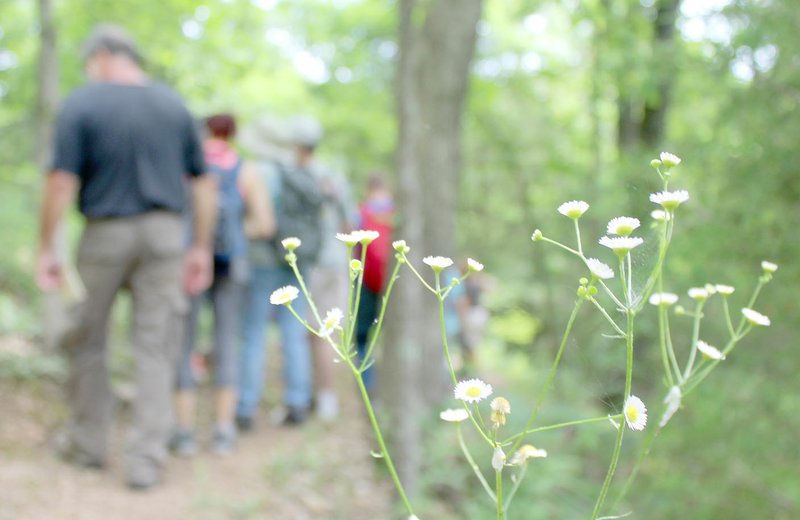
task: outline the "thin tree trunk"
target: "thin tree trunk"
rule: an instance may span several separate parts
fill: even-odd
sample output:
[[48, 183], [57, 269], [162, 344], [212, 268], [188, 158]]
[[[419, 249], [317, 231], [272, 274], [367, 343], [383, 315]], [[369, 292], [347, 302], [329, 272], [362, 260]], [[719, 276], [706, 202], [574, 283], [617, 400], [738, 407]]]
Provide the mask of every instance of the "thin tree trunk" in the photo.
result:
[[659, 74], [659, 82], [655, 96], [649, 99], [644, 108], [644, 113], [641, 125], [641, 134], [643, 143], [651, 147], [659, 145], [663, 141], [666, 125], [666, 118], [670, 104], [675, 73], [674, 56], [674, 37], [676, 17], [680, 4], [680, 0], [661, 0], [658, 5], [656, 17], [654, 21], [654, 61], [653, 70]]
[[35, 113], [36, 138], [35, 160], [41, 171], [48, 166], [52, 136], [53, 117], [58, 103], [58, 65], [56, 49], [56, 34], [53, 19], [52, 0], [38, 0], [38, 10], [40, 30], [40, 47], [37, 79], [38, 83]]

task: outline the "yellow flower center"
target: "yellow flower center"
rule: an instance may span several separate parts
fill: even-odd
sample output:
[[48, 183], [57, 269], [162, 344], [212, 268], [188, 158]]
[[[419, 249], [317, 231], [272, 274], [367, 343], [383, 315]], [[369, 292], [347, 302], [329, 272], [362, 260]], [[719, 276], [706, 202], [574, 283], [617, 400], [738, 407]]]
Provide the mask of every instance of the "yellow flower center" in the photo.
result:
[[625, 411], [625, 414], [627, 418], [630, 422], [636, 422], [636, 421], [638, 417], [638, 410], [635, 406], [631, 405], [628, 405]]
[[481, 390], [479, 387], [473, 386], [474, 387], [469, 387], [466, 391], [466, 395], [473, 398], [478, 397], [481, 395]]

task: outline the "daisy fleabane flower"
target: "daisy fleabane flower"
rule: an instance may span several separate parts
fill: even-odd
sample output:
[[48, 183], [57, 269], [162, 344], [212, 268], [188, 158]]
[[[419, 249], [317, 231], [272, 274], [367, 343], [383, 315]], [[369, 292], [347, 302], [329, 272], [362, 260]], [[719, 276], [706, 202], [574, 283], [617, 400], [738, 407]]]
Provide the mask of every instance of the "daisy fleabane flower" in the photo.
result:
[[662, 164], [669, 168], [670, 167], [676, 166], [681, 163], [681, 159], [677, 156], [671, 153], [667, 152], [661, 152], [659, 157]]
[[490, 419], [495, 428], [504, 425], [506, 422], [506, 415], [511, 413], [511, 407], [509, 401], [502, 397], [496, 397], [490, 404], [491, 412]]
[[710, 345], [702, 340], [698, 340], [696, 344], [697, 349], [702, 355], [708, 359], [713, 360], [725, 360], [726, 356], [720, 351], [715, 347]]
[[606, 264], [597, 259], [593, 258], [586, 259], [586, 264], [593, 276], [599, 279], [609, 279], [614, 277], [614, 271]]
[[451, 258], [439, 256], [428, 256], [423, 258], [423, 263], [431, 267], [434, 271], [439, 272], [448, 267], [453, 266], [453, 261]]
[[299, 289], [294, 286], [284, 286], [274, 291], [270, 296], [269, 300], [272, 305], [286, 305], [290, 303], [299, 296]]
[[456, 409], [447, 409], [442, 411], [439, 415], [441, 419], [447, 422], [461, 422], [468, 419], [469, 415], [467, 411], [462, 408]]
[[572, 219], [577, 219], [581, 217], [589, 208], [589, 204], [584, 201], [573, 200], [562, 204], [558, 208], [558, 212]]
[[643, 239], [639, 237], [626, 237], [622, 236], [614, 237], [603, 236], [599, 241], [599, 244], [612, 249], [617, 255], [621, 257], [628, 253], [629, 251], [643, 243]]
[[299, 247], [302, 243], [300, 239], [296, 237], [287, 237], [281, 241], [282, 246], [288, 251], [293, 251]]
[[399, 253], [406, 254], [410, 252], [410, 248], [407, 244], [405, 240], [397, 240], [392, 243], [393, 249]]
[[674, 192], [666, 191], [650, 194], [650, 201], [661, 205], [666, 211], [670, 212], [689, 199], [689, 193], [685, 190], [672, 191]]
[[720, 284], [716, 284], [715, 287], [716, 291], [720, 294], [724, 296], [728, 296], [734, 293], [735, 289], [733, 286], [726, 285]]
[[689, 289], [688, 292], [689, 297], [697, 301], [702, 301], [706, 300], [710, 296], [709, 291], [705, 288], [694, 287]]
[[664, 222], [670, 220], [670, 215], [666, 212], [663, 210], [656, 209], [658, 210], [653, 210], [650, 214], [653, 219], [659, 222]]
[[492, 393], [492, 389], [491, 385], [486, 383], [481, 380], [476, 378], [474, 379], [459, 381], [456, 385], [454, 391], [455, 398], [470, 403], [476, 403], [488, 397]]
[[678, 300], [678, 296], [672, 293], [668, 293], [655, 293], [651, 295], [649, 299], [649, 303], [656, 306], [669, 306], [675, 304]]
[[754, 325], [765, 326], [769, 326], [771, 323], [769, 317], [766, 316], [752, 309], [748, 308], [743, 308], [741, 311], [747, 321]]
[[481, 263], [471, 258], [467, 259], [468, 268], [470, 271], [479, 272], [483, 270], [485, 266]]
[[624, 418], [629, 428], [639, 431], [643, 430], [647, 421], [647, 411], [645, 406], [641, 399], [631, 394], [626, 400], [624, 406]]
[[513, 465], [520, 465], [527, 462], [531, 458], [547, 458], [547, 451], [543, 449], [539, 449], [529, 444], [527, 444], [520, 447], [519, 450], [515, 453], [510, 462]]
[[334, 307], [327, 312], [319, 332], [321, 336], [326, 337], [330, 336], [339, 325], [343, 317], [343, 312], [338, 308]]
[[495, 447], [491, 461], [492, 466], [495, 471], [498, 472], [502, 471], [506, 461], [506, 456], [501, 447]]
[[368, 245], [369, 244], [379, 237], [379, 232], [372, 230], [358, 230], [350, 232], [352, 236], [357, 239], [357, 241], [364, 245]]
[[360, 237], [357, 236], [353, 233], [337, 233], [335, 238], [345, 243], [347, 246], [352, 247], [356, 245], [359, 241]]
[[761, 264], [763, 271], [770, 274], [776, 272], [778, 268], [778, 265], [772, 262], [768, 261], [762, 261]]
[[627, 236], [640, 226], [640, 222], [638, 218], [624, 217], [617, 217], [608, 222], [607, 229], [607, 233], [611, 235]]

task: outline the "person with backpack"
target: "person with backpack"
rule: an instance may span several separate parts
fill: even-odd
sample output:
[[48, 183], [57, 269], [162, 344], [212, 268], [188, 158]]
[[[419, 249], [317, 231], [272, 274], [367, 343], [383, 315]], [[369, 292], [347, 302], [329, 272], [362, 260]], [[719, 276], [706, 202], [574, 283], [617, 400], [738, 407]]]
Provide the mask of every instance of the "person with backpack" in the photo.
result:
[[204, 300], [209, 300], [213, 307], [214, 325], [213, 359], [215, 392], [215, 408], [212, 450], [217, 455], [228, 455], [235, 447], [236, 433], [234, 418], [237, 390], [239, 313], [240, 301], [247, 279], [247, 254], [248, 238], [268, 238], [275, 232], [275, 223], [268, 196], [254, 169], [239, 156], [230, 143], [236, 134], [236, 122], [231, 114], [216, 114], [203, 121], [208, 134], [203, 147], [208, 170], [214, 175], [218, 190], [218, 213], [213, 245], [214, 256], [212, 284], [205, 294], [193, 298], [188, 316], [186, 333], [178, 368], [176, 403], [177, 428], [172, 440], [172, 449], [179, 456], [193, 456], [199, 451], [194, 429], [196, 401], [195, 349], [199, 314]]
[[[250, 245], [250, 278], [245, 297], [242, 327], [242, 342], [239, 359], [240, 375], [236, 421], [240, 431], [250, 430], [261, 399], [265, 381], [264, 363], [266, 355], [265, 337], [267, 323], [273, 319], [277, 320], [283, 353], [284, 406], [277, 421], [285, 425], [297, 425], [306, 421], [312, 397], [312, 366], [308, 334], [305, 328], [285, 306], [277, 306], [269, 304], [269, 297], [276, 289], [288, 285], [298, 285], [295, 275], [286, 261], [282, 240], [289, 237], [299, 237], [301, 245], [295, 252], [299, 268], [305, 279], [317, 261], [322, 243], [321, 210], [324, 196], [311, 170], [314, 152], [322, 137], [322, 129], [314, 119], [299, 116], [288, 122], [287, 128], [282, 128], [273, 120], [261, 119], [250, 127], [249, 150], [259, 158], [258, 167], [270, 194], [276, 217], [277, 229], [275, 237], [269, 240], [251, 240]], [[307, 318], [308, 306], [305, 298], [298, 298], [293, 305], [294, 311], [303, 318]], [[290, 144], [291, 156], [280, 155], [275, 144]]]

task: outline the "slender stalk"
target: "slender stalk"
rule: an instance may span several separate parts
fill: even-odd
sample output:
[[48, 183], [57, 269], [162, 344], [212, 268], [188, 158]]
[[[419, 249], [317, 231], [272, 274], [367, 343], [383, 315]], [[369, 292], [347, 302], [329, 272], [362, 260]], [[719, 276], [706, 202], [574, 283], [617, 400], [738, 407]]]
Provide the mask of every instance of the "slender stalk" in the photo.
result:
[[419, 280], [423, 285], [426, 288], [431, 292], [435, 294], [437, 292], [434, 288], [430, 286], [416, 269], [411, 262], [409, 262], [404, 253], [403, 256], [406, 261], [406, 264], [412, 272]]
[[290, 266], [297, 280], [301, 290], [305, 297], [308, 303], [314, 317], [318, 324], [321, 326], [322, 322], [310, 293], [308, 290], [303, 278], [300, 273], [297, 265], [296, 260], [290, 262]]
[[497, 500], [495, 493], [490, 487], [480, 469], [468, 449], [464, 440], [460, 425], [457, 425], [457, 432], [460, 446], [466, 459], [482, 486], [493, 502]]
[[513, 486], [510, 492], [507, 494], [504, 505], [504, 511], [507, 516], [508, 510], [510, 506], [511, 502], [513, 498], [520, 486], [525, 477], [528, 467], [527, 462], [523, 462], [521, 469]]
[[601, 313], [612, 326], [619, 335], [624, 336], [625, 334], [615, 321], [610, 317], [606, 311], [595, 298], [589, 296], [589, 300]]
[[579, 226], [578, 219], [573, 219], [575, 229], [578, 252], [579, 253], [582, 258], [583, 254], [581, 240], [580, 230]]
[[667, 326], [665, 322], [666, 318], [666, 309], [659, 305], [658, 313], [659, 331], [659, 339], [662, 362], [666, 377], [667, 377], [670, 387], [674, 386], [674, 379], [672, 371], [670, 367], [670, 360], [668, 356], [667, 349], [666, 330]]
[[[573, 325], [584, 298], [578, 298], [575, 303], [560, 344], [559, 349], [538, 398], [537, 403], [524, 429], [525, 433], [529, 430], [537, 417], [539, 410], [548, 392], [554, 378], [555, 374]], [[525, 435], [523, 434], [518, 438], [511, 451], [516, 451]]]
[[559, 242], [553, 240], [546, 237], [542, 237], [542, 241], [550, 243], [565, 250], [574, 255], [581, 257], [583, 256], [581, 252], [575, 250]]
[[722, 296], [724, 315], [725, 313], [726, 325], [729, 333], [732, 337], [736, 335], [734, 329], [732, 321], [730, 314], [729, 306], [727, 297], [728, 296], [724, 295]]
[[502, 491], [502, 471], [496, 471], [496, 487], [497, 509], [497, 520], [503, 520], [504, 516], [503, 500]]
[[454, 385], [457, 384], [457, 379], [450, 355], [445, 322], [444, 300], [439, 292], [439, 275], [437, 272], [436, 277], [437, 298], [439, 309], [439, 314], [443, 347], [449, 370]]
[[502, 444], [506, 444], [514, 440], [529, 434], [544, 431], [552, 430], [567, 427], [599, 422], [609, 421], [609, 419], [622, 419], [624, 414], [619, 414], [612, 416], [607, 416], [573, 421], [529, 429], [514, 435], [506, 439]]
[[363, 378], [357, 367], [356, 367], [349, 358], [347, 361], [356, 379], [361, 395], [377, 440], [381, 449], [381, 453], [400, 497], [409, 515], [414, 515], [413, 509], [406, 495], [405, 491], [397, 473], [388, 450], [386, 446], [377, 420], [366, 388], [363, 382]]
[[678, 362], [676, 356], [673, 343], [671, 339], [671, 334], [669, 324], [669, 317], [665, 308], [664, 313], [664, 320], [665, 326], [664, 331], [667, 349], [672, 365], [675, 371], [675, 375], [677, 378], [679, 383], [681, 384], [685, 381], [682, 377]]
[[691, 340], [690, 353], [683, 375], [684, 380], [688, 379], [692, 372], [697, 352], [697, 343], [699, 339], [700, 322], [702, 318], [702, 310], [704, 305], [704, 301], [699, 301], [697, 305], [693, 323], [693, 328]]
[[363, 359], [361, 363], [360, 370], [365, 370], [367, 361], [371, 356], [378, 338], [381, 332], [387, 306], [392, 290], [396, 281], [399, 277], [398, 273], [401, 265], [400, 262], [396, 263], [382, 300], [381, 311], [380, 309], [378, 320]]
[[[593, 510], [592, 516], [592, 520], [597, 519], [615, 474], [620, 454], [625, 428], [625, 424], [623, 420], [620, 424], [617, 434], [614, 450], [607, 474]], [[633, 331], [634, 317], [630, 310], [628, 312], [626, 378], [624, 394], [626, 401], [630, 394], [632, 378], [633, 360]]]

